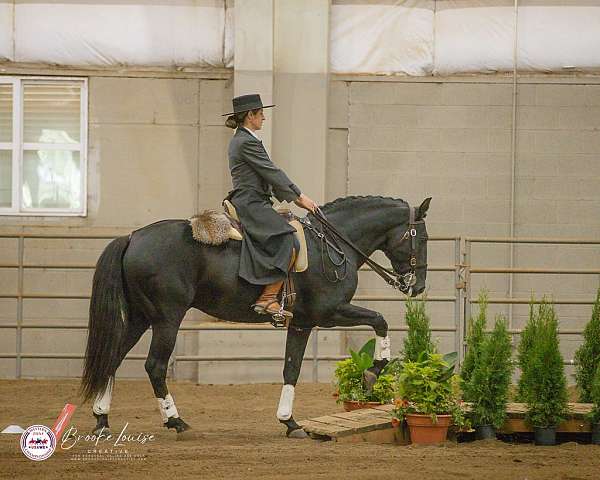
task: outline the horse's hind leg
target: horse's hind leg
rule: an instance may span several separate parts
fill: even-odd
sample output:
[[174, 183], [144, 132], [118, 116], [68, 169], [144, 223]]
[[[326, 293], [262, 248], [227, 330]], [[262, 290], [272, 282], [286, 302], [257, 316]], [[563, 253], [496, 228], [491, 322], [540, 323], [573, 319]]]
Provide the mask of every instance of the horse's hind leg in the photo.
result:
[[174, 349], [175, 343], [181, 318], [175, 323], [162, 323], [158, 325], [153, 325], [152, 339], [149, 354], [145, 364], [145, 368], [149, 377], [156, 397], [158, 401], [160, 411], [164, 426], [168, 428], [173, 428], [179, 433], [192, 428], [180, 418], [172, 396], [169, 394], [166, 382], [166, 377], [169, 359]]
[[[103, 433], [108, 434], [109, 425], [108, 420], [114, 384], [114, 374], [110, 378], [107, 386], [104, 392], [98, 395], [95, 400], [92, 408], [93, 414], [96, 419], [96, 426], [93, 431], [97, 436], [104, 427]], [[135, 321], [133, 318], [128, 321], [118, 364], [119, 366], [124, 358], [131, 349], [139, 340], [142, 335], [148, 328], [148, 323], [142, 320]]]

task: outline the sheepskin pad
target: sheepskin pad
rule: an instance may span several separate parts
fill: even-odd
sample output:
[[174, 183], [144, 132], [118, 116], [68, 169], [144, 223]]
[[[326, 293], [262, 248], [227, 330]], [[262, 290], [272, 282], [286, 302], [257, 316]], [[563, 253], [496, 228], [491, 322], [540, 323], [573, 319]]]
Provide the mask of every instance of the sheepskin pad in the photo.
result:
[[210, 245], [219, 245], [229, 241], [229, 232], [231, 228], [230, 222], [223, 213], [219, 213], [213, 210], [204, 210], [190, 219], [190, 226], [191, 224], [193, 238], [199, 242]]

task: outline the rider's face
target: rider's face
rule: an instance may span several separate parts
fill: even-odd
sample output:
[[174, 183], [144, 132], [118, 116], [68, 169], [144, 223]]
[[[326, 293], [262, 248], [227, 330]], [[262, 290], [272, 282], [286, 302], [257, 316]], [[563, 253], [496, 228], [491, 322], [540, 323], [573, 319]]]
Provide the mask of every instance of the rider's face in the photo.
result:
[[248, 119], [253, 130], [261, 130], [265, 117], [263, 111], [263, 109], [260, 109], [259, 111], [255, 113], [251, 110], [248, 115]]

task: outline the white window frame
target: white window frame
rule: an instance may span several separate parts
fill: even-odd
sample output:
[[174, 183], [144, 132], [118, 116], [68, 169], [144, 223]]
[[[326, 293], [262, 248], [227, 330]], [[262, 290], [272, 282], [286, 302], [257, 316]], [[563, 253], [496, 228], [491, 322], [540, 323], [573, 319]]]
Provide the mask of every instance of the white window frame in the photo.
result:
[[[12, 208], [0, 208], [0, 216], [46, 216], [83, 217], [87, 216], [87, 174], [88, 160], [87, 156], [88, 136], [88, 79], [84, 77], [53, 77], [31, 76], [0, 76], [0, 84], [12, 84], [13, 100], [13, 132], [12, 143], [0, 143], [0, 149], [12, 149]], [[23, 143], [23, 85], [32, 83], [41, 84], [67, 84], [71, 81], [81, 84], [80, 115], [80, 144], [57, 144]], [[80, 187], [81, 197], [81, 209], [36, 208], [21, 208], [23, 151], [36, 149], [78, 151], [80, 155], [80, 161], [81, 183]]]

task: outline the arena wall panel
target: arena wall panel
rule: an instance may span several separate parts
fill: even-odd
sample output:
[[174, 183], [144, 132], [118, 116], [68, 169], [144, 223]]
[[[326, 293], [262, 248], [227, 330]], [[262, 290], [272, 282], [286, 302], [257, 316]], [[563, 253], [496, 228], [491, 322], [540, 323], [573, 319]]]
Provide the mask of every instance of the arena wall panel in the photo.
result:
[[142, 66], [166, 66], [199, 65], [218, 67], [224, 66], [225, 5], [224, 0], [179, 0], [167, 2], [145, 0], [134, 2], [119, 2], [97, 3], [73, 1], [53, 2], [31, 1], [17, 1], [15, 7], [15, 62], [46, 63], [64, 65], [103, 66], [103, 67], [127, 65]]

